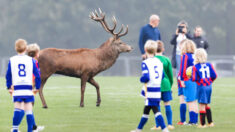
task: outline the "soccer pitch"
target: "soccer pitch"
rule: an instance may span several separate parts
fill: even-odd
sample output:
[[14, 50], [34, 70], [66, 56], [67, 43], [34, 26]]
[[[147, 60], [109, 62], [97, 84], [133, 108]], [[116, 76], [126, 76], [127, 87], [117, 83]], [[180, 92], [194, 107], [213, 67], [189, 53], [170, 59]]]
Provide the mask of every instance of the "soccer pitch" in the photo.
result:
[[[139, 81], [139, 77], [95, 77], [100, 86], [101, 96], [101, 106], [96, 108], [96, 89], [88, 83], [85, 92], [85, 108], [79, 108], [80, 100], [80, 79], [67, 77], [58, 76], [49, 78], [44, 88], [44, 93], [49, 109], [42, 109], [42, 107], [39, 95], [36, 95], [36, 100], [34, 110], [35, 117], [37, 125], [44, 125], [45, 129], [44, 132], [128, 132], [131, 130], [136, 128], [143, 113], [144, 100], [140, 95], [142, 85]], [[235, 132], [235, 78], [218, 78], [213, 85], [212, 98], [212, 104], [211, 104], [213, 119], [216, 127], [200, 129], [195, 126], [177, 126], [176, 124], [179, 120], [179, 99], [177, 95], [177, 91], [176, 82], [174, 82], [173, 91], [173, 101], [171, 102], [173, 113], [173, 123], [176, 128], [171, 131], [178, 132], [226, 132]], [[5, 80], [2, 76], [0, 79], [0, 132], [8, 132], [11, 128], [13, 112], [13, 105], [11, 97], [6, 90]], [[153, 112], [151, 113], [148, 121], [144, 128], [143, 132], [151, 132], [150, 128], [155, 124]], [[27, 131], [26, 119], [24, 118], [19, 128], [23, 132]], [[162, 104], [161, 110], [165, 118], [165, 109]], [[188, 111], [187, 113], [187, 122], [188, 120]]]

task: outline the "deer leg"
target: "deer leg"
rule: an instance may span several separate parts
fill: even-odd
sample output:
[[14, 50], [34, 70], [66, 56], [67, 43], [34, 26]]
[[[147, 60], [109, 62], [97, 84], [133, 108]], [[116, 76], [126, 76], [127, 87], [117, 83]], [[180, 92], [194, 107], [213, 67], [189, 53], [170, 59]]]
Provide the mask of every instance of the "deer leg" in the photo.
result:
[[88, 82], [96, 88], [97, 94], [97, 100], [96, 105], [97, 107], [100, 106], [101, 101], [100, 92], [100, 91], [98, 83], [93, 79], [95, 78], [91, 78]]
[[80, 107], [84, 107], [84, 94], [87, 80], [87, 76], [82, 76], [81, 79], [81, 94]]
[[39, 93], [40, 97], [43, 107], [44, 108], [48, 108], [48, 107], [45, 100], [43, 93], [43, 89], [45, 84], [47, 80], [47, 77], [46, 79], [42, 79], [41, 84], [41, 88], [40, 86]]

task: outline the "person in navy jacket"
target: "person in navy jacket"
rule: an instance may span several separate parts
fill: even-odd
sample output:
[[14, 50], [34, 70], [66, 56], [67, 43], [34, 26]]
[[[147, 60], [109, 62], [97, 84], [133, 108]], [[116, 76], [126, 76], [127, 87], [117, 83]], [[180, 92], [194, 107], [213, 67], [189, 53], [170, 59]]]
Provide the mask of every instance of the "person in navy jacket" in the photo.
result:
[[144, 46], [147, 40], [155, 40], [153, 41], [161, 40], [161, 37], [160, 32], [158, 28], [158, 27], [160, 20], [159, 16], [155, 14], [154, 14], [150, 16], [149, 20], [149, 24], [147, 24], [141, 28], [139, 38], [139, 46], [142, 56], [143, 59], [146, 59], [147, 57], [145, 53]]

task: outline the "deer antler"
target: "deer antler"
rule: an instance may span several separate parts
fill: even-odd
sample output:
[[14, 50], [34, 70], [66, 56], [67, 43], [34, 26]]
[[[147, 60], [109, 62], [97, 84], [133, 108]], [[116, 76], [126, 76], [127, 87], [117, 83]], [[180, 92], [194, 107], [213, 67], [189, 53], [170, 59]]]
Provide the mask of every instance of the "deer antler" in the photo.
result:
[[126, 26], [126, 30], [123, 34], [122, 32], [124, 27], [123, 23], [122, 26], [119, 32], [118, 33], [114, 33], [114, 31], [116, 27], [117, 22], [115, 17], [113, 16], [112, 20], [114, 25], [113, 24], [113, 28], [109, 28], [109, 27], [105, 20], [105, 13], [101, 11], [100, 7], [99, 9], [99, 15], [98, 13], [95, 9], [95, 12], [91, 12], [89, 16], [91, 19], [101, 23], [101, 24], [105, 30], [113, 35], [115, 39], [117, 39], [127, 34], [128, 32], [128, 26]]

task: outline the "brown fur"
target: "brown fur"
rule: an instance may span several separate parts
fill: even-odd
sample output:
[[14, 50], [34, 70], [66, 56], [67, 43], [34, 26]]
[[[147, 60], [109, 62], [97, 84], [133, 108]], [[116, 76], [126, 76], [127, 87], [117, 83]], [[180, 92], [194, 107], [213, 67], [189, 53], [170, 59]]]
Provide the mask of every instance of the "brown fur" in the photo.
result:
[[132, 50], [132, 47], [124, 43], [119, 39], [116, 40], [112, 37], [103, 44], [98, 48], [94, 49], [80, 48], [82, 49], [62, 49], [50, 48], [44, 49], [40, 51], [39, 63], [41, 72], [41, 87], [39, 92], [44, 108], [47, 108], [47, 105], [43, 95], [43, 89], [44, 85], [49, 77], [54, 73], [74, 77], [81, 78], [81, 99], [80, 106], [83, 107], [84, 105], [84, 94], [86, 83], [87, 82], [96, 87], [97, 93], [97, 106], [99, 106], [101, 101], [99, 87], [98, 83], [94, 80], [94, 76], [110, 67], [114, 64], [120, 53], [124, 52], [128, 52]]

